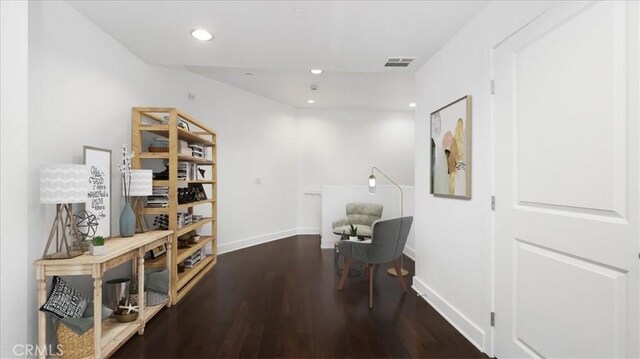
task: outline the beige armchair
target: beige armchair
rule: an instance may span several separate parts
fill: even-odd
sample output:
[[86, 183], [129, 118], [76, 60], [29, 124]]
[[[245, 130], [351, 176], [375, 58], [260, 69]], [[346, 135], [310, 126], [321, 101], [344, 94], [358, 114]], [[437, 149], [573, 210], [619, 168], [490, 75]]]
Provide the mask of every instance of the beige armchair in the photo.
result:
[[374, 203], [348, 203], [346, 206], [346, 217], [337, 220], [332, 223], [333, 233], [341, 236], [344, 233], [348, 234], [349, 232], [350, 225], [354, 225], [358, 230], [358, 235], [365, 237], [372, 237], [372, 224], [381, 218], [383, 210], [383, 205]]

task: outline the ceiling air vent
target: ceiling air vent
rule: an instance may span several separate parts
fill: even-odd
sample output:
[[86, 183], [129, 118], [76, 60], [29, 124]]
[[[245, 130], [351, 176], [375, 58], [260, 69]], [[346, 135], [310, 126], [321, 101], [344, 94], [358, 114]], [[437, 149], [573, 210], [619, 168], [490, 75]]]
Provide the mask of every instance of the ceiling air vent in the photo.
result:
[[413, 62], [415, 58], [403, 57], [396, 57], [392, 58], [388, 58], [385, 64], [385, 67], [407, 67]]

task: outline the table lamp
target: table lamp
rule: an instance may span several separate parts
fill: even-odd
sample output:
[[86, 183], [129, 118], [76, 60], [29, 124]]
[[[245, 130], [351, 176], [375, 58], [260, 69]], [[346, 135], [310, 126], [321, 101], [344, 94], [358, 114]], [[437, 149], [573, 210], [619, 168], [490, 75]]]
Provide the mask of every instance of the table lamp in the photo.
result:
[[[403, 217], [403, 191], [401, 187], [394, 181], [390, 178], [383, 172], [376, 167], [372, 167], [371, 171], [371, 175], [369, 177], [369, 193], [374, 196], [376, 192], [376, 178], [374, 175], [374, 170], [380, 173], [399, 189], [401, 196], [401, 201], [400, 205], [401, 217]], [[408, 271], [403, 267], [403, 256], [401, 256], [401, 274], [403, 277], [408, 275]], [[395, 268], [389, 268], [387, 271], [389, 275], [395, 276], [399, 275], [396, 272]]]
[[[43, 259], [62, 259], [75, 257], [83, 254], [85, 250], [85, 244], [82, 240], [73, 217], [71, 203], [85, 203], [88, 198], [90, 174], [87, 165], [67, 164], [50, 164], [41, 166], [40, 171], [40, 202], [44, 204], [56, 204], [56, 215], [43, 255]], [[55, 238], [55, 253], [48, 253]]]
[[149, 227], [144, 214], [144, 210], [139, 197], [145, 196], [149, 196], [153, 194], [153, 171], [151, 170], [133, 169], [135, 170], [131, 170], [131, 179], [129, 191], [129, 196], [134, 197], [133, 208], [136, 218], [136, 233], [143, 233], [149, 231]]

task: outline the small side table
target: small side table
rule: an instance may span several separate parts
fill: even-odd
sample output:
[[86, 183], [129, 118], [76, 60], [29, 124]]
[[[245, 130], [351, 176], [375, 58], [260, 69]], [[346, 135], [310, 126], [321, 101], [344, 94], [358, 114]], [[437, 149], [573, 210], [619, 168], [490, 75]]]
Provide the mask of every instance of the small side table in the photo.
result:
[[[344, 267], [345, 257], [340, 254], [338, 249], [338, 245], [342, 240], [338, 240], [334, 242], [334, 267], [336, 276], [339, 277], [341, 274]], [[355, 278], [361, 276], [364, 272], [365, 267], [363, 263], [358, 261], [352, 261], [349, 270], [347, 274], [347, 278]], [[369, 243], [372, 241], [370, 240], [359, 241], [359, 243]]]
[[[47, 300], [47, 290], [46, 277], [57, 275], [91, 275], [94, 283], [93, 299], [94, 305], [94, 313], [102, 313], [102, 280], [104, 272], [132, 259], [137, 270], [139, 294], [144, 292], [144, 256], [146, 252], [163, 244], [167, 244], [167, 269], [171, 271], [172, 231], [152, 231], [125, 238], [120, 237], [108, 239], [105, 243], [107, 254], [102, 256], [93, 256], [88, 253], [69, 259], [43, 259], [35, 261], [38, 290], [38, 301], [39, 309]], [[144, 295], [140, 295], [138, 300], [139, 312], [138, 320], [130, 323], [118, 323], [114, 318], [103, 321], [99, 314], [94, 316], [94, 358], [108, 357], [137, 332], [142, 336], [147, 321], [156, 314], [165, 306], [170, 307], [173, 298], [169, 297], [166, 303], [146, 308]], [[40, 310], [38, 317], [38, 342], [39, 348], [46, 348], [46, 314]], [[45, 358], [45, 351], [39, 351], [40, 358]]]

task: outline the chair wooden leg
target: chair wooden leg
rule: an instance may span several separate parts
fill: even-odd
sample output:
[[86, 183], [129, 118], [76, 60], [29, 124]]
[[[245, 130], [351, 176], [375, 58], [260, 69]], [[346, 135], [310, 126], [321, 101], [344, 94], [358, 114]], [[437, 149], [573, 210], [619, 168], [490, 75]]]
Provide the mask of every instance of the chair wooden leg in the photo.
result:
[[351, 259], [349, 258], [345, 258], [345, 262], [343, 268], [338, 284], [338, 290], [342, 290], [344, 285], [344, 283], [348, 274], [350, 265], [351, 263]]
[[404, 280], [404, 276], [402, 274], [400, 260], [398, 259], [394, 261], [394, 266], [396, 273], [398, 273], [397, 277], [400, 282], [400, 285], [404, 292], [407, 292], [408, 290], [406, 284]]
[[373, 308], [373, 281], [374, 271], [373, 264], [372, 264], [370, 265], [369, 266], [369, 308]]

